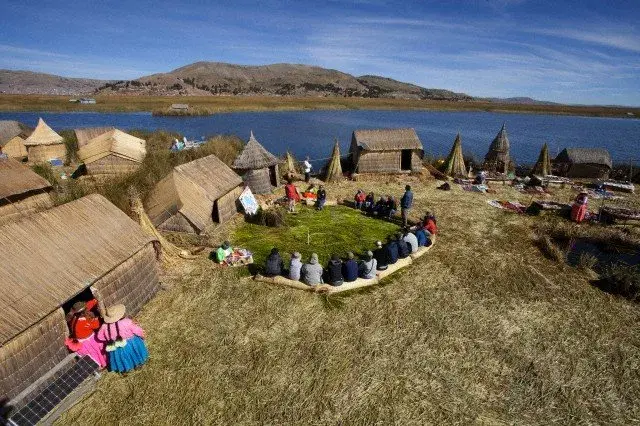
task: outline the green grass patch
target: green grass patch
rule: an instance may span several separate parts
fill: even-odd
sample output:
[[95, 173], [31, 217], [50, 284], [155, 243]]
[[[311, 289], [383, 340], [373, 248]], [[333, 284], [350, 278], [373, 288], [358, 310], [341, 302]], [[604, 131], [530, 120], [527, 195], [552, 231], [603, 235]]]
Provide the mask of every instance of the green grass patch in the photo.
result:
[[254, 260], [259, 266], [263, 265], [266, 258], [273, 247], [278, 247], [285, 260], [287, 254], [297, 251], [301, 253], [305, 263], [313, 252], [317, 253], [321, 264], [325, 266], [333, 252], [343, 257], [350, 251], [357, 255], [374, 249], [376, 240], [383, 240], [400, 229], [397, 225], [384, 220], [367, 217], [354, 209], [342, 206], [330, 206], [321, 211], [317, 211], [310, 207], [303, 206], [297, 208], [298, 214], [285, 214], [285, 226], [276, 228], [253, 224], [245, 223], [238, 227], [232, 236], [232, 245], [244, 247], [254, 252]]

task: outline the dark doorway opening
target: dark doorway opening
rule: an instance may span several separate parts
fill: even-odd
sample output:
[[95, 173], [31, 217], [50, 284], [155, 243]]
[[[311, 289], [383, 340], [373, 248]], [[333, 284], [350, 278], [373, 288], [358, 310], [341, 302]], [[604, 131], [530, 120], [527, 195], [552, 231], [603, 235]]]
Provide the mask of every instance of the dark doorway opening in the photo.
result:
[[401, 153], [401, 170], [411, 170], [411, 168], [412, 150], [402, 150]]
[[270, 182], [272, 186], [277, 187], [278, 185], [277, 166], [275, 165], [269, 167], [269, 174]]
[[220, 223], [219, 211], [218, 200], [216, 200], [213, 205], [211, 219], [212, 217], [212, 221], [215, 222]]

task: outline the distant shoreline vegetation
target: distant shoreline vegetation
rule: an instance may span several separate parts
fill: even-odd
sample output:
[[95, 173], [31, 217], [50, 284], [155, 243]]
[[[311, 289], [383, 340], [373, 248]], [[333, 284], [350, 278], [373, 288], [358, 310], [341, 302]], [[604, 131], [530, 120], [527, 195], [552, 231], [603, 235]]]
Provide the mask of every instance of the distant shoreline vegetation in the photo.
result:
[[[319, 97], [269, 96], [194, 96], [100, 95], [95, 96], [96, 104], [81, 104], [69, 102], [69, 96], [55, 95], [26, 95], [0, 94], [0, 112], [149, 112], [158, 116], [202, 116], [228, 112], [290, 111], [319, 110], [421, 110], [460, 111], [480, 111], [506, 113], [569, 115], [634, 119], [640, 118], [640, 107], [579, 106], [554, 104], [550, 105], [513, 104], [483, 101], [456, 101], [434, 100], [378, 98]], [[172, 104], [178, 101], [189, 105], [188, 111], [176, 111], [170, 110]]]

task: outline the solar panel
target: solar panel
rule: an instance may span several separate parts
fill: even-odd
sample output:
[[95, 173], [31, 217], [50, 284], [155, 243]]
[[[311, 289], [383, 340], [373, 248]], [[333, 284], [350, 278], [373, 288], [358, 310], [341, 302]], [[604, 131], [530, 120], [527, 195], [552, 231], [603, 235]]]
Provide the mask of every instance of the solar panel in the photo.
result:
[[92, 375], [97, 373], [99, 367], [91, 358], [84, 356], [79, 359], [75, 362], [63, 373], [16, 412], [12, 414], [8, 420], [10, 425], [21, 426], [30, 426], [35, 425], [40, 421], [86, 379]]

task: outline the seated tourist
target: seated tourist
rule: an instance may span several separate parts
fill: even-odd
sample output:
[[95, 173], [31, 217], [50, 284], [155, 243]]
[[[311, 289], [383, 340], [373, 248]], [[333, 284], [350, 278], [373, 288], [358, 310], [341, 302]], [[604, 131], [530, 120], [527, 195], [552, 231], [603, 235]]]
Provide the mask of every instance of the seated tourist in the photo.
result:
[[418, 244], [419, 248], [427, 245], [427, 237], [426, 233], [424, 229], [420, 227], [418, 227], [415, 232], [415, 234]]
[[294, 252], [292, 255], [289, 267], [289, 279], [299, 281], [301, 277], [301, 271], [302, 267], [301, 256], [299, 252]]
[[332, 286], [339, 286], [343, 284], [344, 278], [342, 272], [342, 262], [337, 254], [333, 254], [328, 264], [327, 269], [328, 283]]
[[317, 193], [317, 198], [315, 206], [317, 210], [322, 210], [326, 202], [326, 190], [325, 190], [323, 185], [320, 185], [319, 189]]
[[399, 258], [405, 258], [409, 256], [410, 254], [410, 249], [408, 244], [404, 241], [401, 233], [397, 233], [396, 236], [396, 240], [398, 248], [398, 254]]
[[343, 274], [345, 282], [351, 282], [355, 281], [358, 277], [358, 265], [352, 252], [349, 252], [347, 257], [349, 258], [345, 261], [343, 267]]
[[374, 206], [372, 211], [373, 215], [377, 215], [379, 217], [384, 217], [386, 214], [387, 209], [386, 205], [386, 201], [383, 196], [379, 199]]
[[427, 212], [424, 219], [423, 220], [423, 227], [428, 234], [429, 234], [428, 237], [432, 235], [436, 235], [437, 233], [436, 217], [429, 212]]
[[366, 196], [364, 192], [360, 189], [358, 189], [358, 190], [354, 197], [354, 203], [355, 209], [361, 210], [363, 207]]
[[224, 241], [222, 245], [217, 249], [216, 254], [216, 258], [217, 262], [221, 264], [225, 263], [226, 258], [232, 254], [233, 253], [233, 249], [232, 249], [229, 241]]
[[388, 237], [388, 242], [385, 247], [386, 251], [388, 264], [395, 264], [399, 257], [399, 247], [397, 241], [391, 236]]
[[275, 246], [271, 251], [269, 255], [266, 260], [265, 269], [265, 276], [272, 277], [282, 275], [282, 271], [284, 267], [283, 261], [279, 253], [279, 251]]
[[374, 258], [374, 254], [370, 251], [368, 251], [363, 259], [360, 264], [359, 271], [360, 277], [367, 279], [372, 279], [376, 277], [377, 263], [376, 258]]
[[403, 234], [403, 241], [408, 244], [408, 246], [410, 249], [411, 253], [413, 253], [417, 252], [419, 246], [417, 238], [414, 234], [410, 232], [409, 228], [405, 228]]
[[364, 205], [363, 206], [363, 210], [369, 213], [372, 211], [375, 203], [375, 199], [374, 194], [375, 193], [371, 192], [365, 197]]
[[322, 274], [323, 276], [323, 269], [318, 260], [318, 255], [312, 252], [309, 263], [303, 265], [301, 269], [301, 278], [304, 283], [311, 286], [315, 286], [323, 283]]
[[397, 211], [397, 203], [394, 196], [388, 196], [386, 202], [386, 214], [385, 216], [390, 219], [394, 216]]
[[388, 269], [388, 256], [386, 248], [387, 247], [383, 247], [382, 241], [376, 241], [376, 248], [373, 254], [377, 264], [377, 268], [376, 269], [380, 271]]

